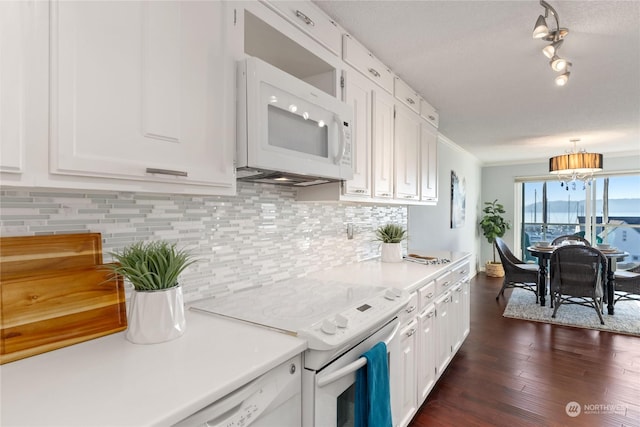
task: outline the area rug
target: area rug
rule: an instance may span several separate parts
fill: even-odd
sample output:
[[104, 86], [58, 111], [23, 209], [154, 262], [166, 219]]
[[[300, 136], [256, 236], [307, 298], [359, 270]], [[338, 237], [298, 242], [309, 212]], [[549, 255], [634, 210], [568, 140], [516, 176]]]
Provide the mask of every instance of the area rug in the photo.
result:
[[607, 315], [605, 306], [603, 317], [606, 325], [601, 325], [596, 312], [591, 308], [575, 305], [562, 305], [558, 311], [555, 319], [551, 317], [553, 309], [549, 307], [549, 298], [547, 298], [547, 306], [543, 307], [535, 303], [535, 296], [532, 292], [517, 288], [514, 288], [508, 302], [503, 315], [505, 317], [584, 328], [622, 333], [631, 335], [640, 336], [640, 302], [634, 301], [622, 301], [615, 305], [615, 315]]

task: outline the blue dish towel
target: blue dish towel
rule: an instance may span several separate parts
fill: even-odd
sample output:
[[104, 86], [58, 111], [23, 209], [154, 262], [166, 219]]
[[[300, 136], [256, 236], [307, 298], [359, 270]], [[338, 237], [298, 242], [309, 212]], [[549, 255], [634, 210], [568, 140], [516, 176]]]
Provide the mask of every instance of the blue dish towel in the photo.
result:
[[367, 359], [367, 364], [356, 372], [355, 415], [355, 427], [392, 427], [392, 421], [387, 352], [387, 348], [384, 342], [380, 342], [362, 355]]

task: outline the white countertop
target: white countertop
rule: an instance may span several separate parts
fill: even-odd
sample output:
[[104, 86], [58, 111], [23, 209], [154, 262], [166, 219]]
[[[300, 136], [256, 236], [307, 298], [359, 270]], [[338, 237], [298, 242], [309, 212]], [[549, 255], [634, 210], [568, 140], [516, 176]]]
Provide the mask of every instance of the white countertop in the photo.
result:
[[0, 423], [3, 427], [18, 426], [123, 426], [170, 425], [224, 396], [306, 349], [306, 341], [291, 336], [187, 310], [187, 327], [183, 336], [169, 342], [150, 345], [139, 345], [128, 342], [122, 332], [6, 364], [0, 366]]
[[470, 253], [461, 252], [429, 251], [419, 251], [419, 255], [433, 256], [441, 259], [445, 258], [450, 260], [450, 263], [424, 265], [408, 261], [404, 261], [396, 263], [384, 263], [376, 259], [342, 266], [311, 274], [310, 277], [321, 277], [327, 280], [341, 280], [368, 284], [374, 286], [382, 286], [403, 289], [409, 292], [413, 292], [437, 277], [446, 269], [461, 263], [470, 258]]
[[[122, 332], [10, 363], [0, 366], [0, 423], [3, 427], [22, 426], [128, 426], [169, 425], [179, 421], [305, 350], [308, 343], [298, 338], [240, 322], [188, 310], [186, 332], [182, 337], [169, 342], [151, 345], [138, 345], [128, 342]], [[374, 260], [334, 268], [310, 275], [328, 280], [341, 280], [371, 285], [400, 288], [412, 292], [437, 277], [444, 270], [463, 262], [470, 254], [455, 252], [430, 252], [421, 254], [450, 259], [451, 263], [426, 265], [405, 261], [398, 263], [384, 263]]]

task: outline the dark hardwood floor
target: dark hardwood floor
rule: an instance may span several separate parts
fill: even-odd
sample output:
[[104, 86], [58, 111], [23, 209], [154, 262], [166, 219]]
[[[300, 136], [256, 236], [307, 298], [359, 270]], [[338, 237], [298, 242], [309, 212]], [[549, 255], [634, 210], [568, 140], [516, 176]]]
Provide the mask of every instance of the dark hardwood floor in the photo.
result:
[[[512, 290], [505, 291], [505, 299], [496, 302], [495, 298], [503, 279], [491, 278], [481, 273], [471, 281], [471, 331], [465, 342], [411, 423], [409, 427], [460, 426], [640, 426], [640, 338], [631, 336], [526, 321], [501, 317]], [[566, 407], [569, 402], [578, 402], [582, 412], [574, 417], [567, 416]], [[585, 413], [585, 404], [590, 413]]]

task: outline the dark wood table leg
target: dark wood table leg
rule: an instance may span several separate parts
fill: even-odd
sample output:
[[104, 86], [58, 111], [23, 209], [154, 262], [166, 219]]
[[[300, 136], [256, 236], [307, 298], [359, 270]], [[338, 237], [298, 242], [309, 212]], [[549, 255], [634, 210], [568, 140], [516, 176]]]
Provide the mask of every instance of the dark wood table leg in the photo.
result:
[[614, 300], [615, 278], [615, 274], [611, 265], [616, 261], [608, 257], [607, 267], [608, 265], [607, 272], [607, 285], [606, 289], [607, 295], [607, 307], [609, 316], [614, 314]]
[[540, 305], [545, 307], [546, 301], [546, 279], [547, 273], [546, 264], [546, 260], [543, 255], [538, 258], [539, 262], [539, 274], [538, 293], [540, 300]]

